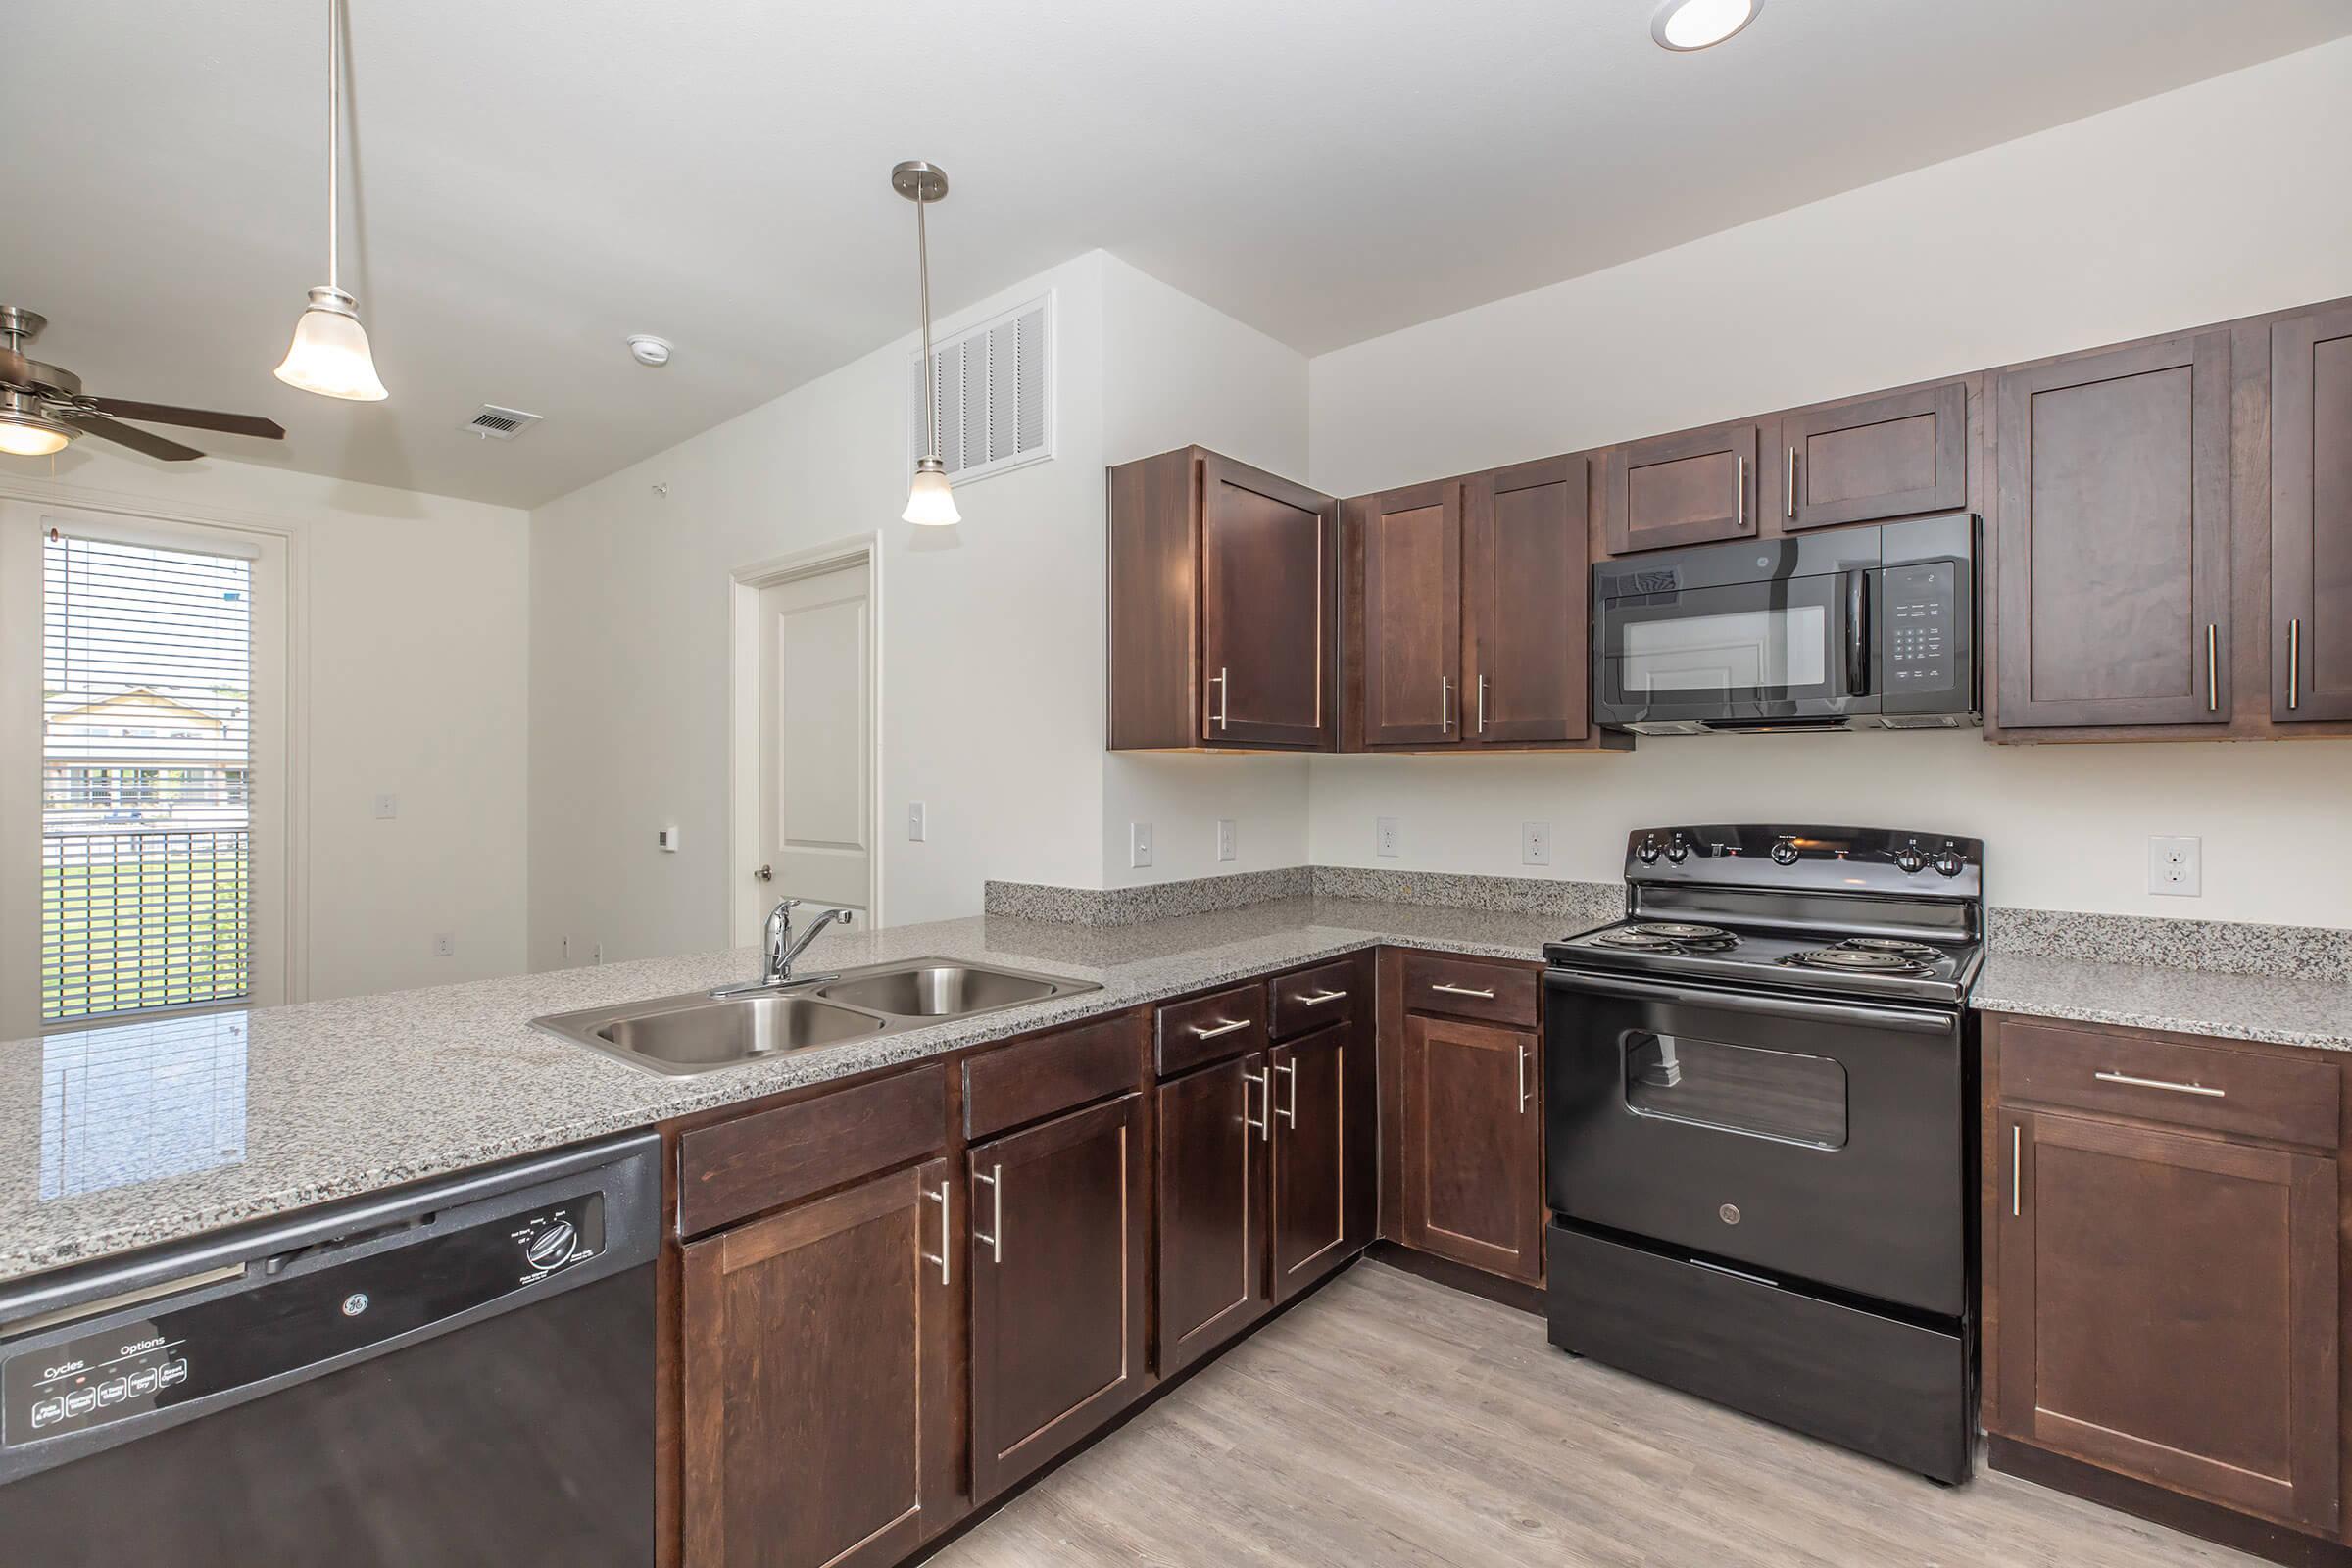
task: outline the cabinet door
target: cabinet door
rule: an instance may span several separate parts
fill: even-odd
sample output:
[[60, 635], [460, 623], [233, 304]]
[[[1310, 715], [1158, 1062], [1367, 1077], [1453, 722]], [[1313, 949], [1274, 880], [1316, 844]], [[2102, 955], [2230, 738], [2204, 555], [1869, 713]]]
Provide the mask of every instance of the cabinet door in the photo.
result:
[[2282, 321], [2273, 327], [2273, 717], [2278, 720], [2352, 719], [2352, 308], [2340, 308]]
[[1582, 456], [1547, 460], [1496, 471], [1472, 484], [1469, 494], [1466, 600], [1470, 657], [1462, 722], [1469, 739], [1482, 745], [1580, 740], [1589, 732], [1588, 462]]
[[1333, 737], [1333, 587], [1336, 582], [1337, 503], [1327, 497], [1213, 455], [1203, 458], [1200, 501], [1202, 710], [1200, 739], [1204, 745], [1247, 744], [1313, 748], [1327, 746]]
[[1364, 743], [1368, 746], [1445, 744], [1462, 736], [1461, 585], [1462, 581], [1462, 485], [1446, 480], [1371, 498], [1357, 505], [1364, 560], [1363, 647]]
[[1354, 1024], [1337, 1024], [1274, 1049], [1272, 1054], [1270, 1199], [1273, 1299], [1286, 1300], [1342, 1265], [1368, 1243], [1377, 1179], [1368, 1033]]
[[1406, 1016], [1401, 1080], [1402, 1242], [1409, 1247], [1499, 1274], [1534, 1281], [1542, 1275], [1541, 1064], [1533, 1032], [1414, 1014]]
[[2316, 1530], [2333, 1531], [2338, 1512], [2336, 1169], [2332, 1160], [2186, 1135], [2003, 1107], [1994, 1147], [2008, 1158], [2008, 1202], [1997, 1205], [1998, 1423], [2004, 1434], [2223, 1504]]
[[1751, 421], [1647, 439], [1612, 449], [1607, 456], [1603, 491], [1604, 540], [1611, 555], [1753, 536], [1757, 530], [1759, 426]]
[[684, 1561], [689, 1567], [845, 1568], [892, 1563], [906, 1556], [953, 1503], [956, 1432], [949, 1391], [956, 1300], [949, 1277], [950, 1164], [940, 1159], [686, 1246], [682, 1253]]
[[971, 1399], [973, 1500], [982, 1503], [1091, 1433], [1134, 1396], [1144, 1376], [1147, 1216], [1140, 1093], [1131, 1095], [970, 1149], [972, 1295]]
[[1266, 1125], [1261, 1114], [1268, 1083], [1266, 1057], [1262, 1051], [1163, 1083], [1158, 1089], [1157, 1367], [1164, 1376], [1234, 1337], [1265, 1312], [1267, 1297], [1263, 1281]]
[[2230, 354], [2228, 333], [2211, 333], [2091, 355], [2002, 374], [1998, 384], [1999, 557], [1998, 722], [2002, 727], [2222, 723], [2230, 717]]
[[1967, 389], [1964, 382], [1951, 382], [1832, 407], [1800, 410], [1781, 417], [1781, 499], [1784, 526], [1791, 530], [1959, 510], [1967, 505], [1966, 444]]

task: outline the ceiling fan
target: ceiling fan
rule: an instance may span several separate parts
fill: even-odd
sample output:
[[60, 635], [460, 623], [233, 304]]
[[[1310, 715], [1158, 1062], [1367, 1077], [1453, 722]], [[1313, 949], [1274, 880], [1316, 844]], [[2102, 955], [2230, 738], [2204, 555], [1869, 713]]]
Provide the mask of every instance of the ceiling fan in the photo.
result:
[[87, 395], [78, 376], [58, 367], [27, 358], [21, 350], [47, 325], [45, 317], [11, 306], [0, 306], [0, 456], [42, 456], [57, 452], [82, 433], [94, 435], [164, 462], [185, 462], [205, 455], [199, 450], [119, 421], [129, 419], [281, 440], [285, 433], [281, 425], [266, 417]]

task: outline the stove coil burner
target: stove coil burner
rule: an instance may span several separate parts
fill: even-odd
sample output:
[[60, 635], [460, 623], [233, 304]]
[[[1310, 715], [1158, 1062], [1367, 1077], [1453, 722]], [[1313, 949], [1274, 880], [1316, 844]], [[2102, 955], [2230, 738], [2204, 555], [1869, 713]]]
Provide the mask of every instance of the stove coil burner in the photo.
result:
[[1593, 944], [1634, 951], [1696, 953], [1723, 951], [1736, 946], [1738, 939], [1722, 928], [1697, 923], [1657, 921], [1638, 923], [1606, 931], [1592, 938]]
[[1847, 938], [1838, 944], [1839, 948], [1853, 951], [1891, 954], [1928, 963], [1940, 956], [1940, 951], [1930, 945], [1906, 939], [1863, 936]]
[[1786, 961], [1795, 966], [1858, 973], [1886, 974], [1909, 974], [1925, 972], [1929, 965], [1920, 957], [1906, 953], [1869, 950], [1850, 946], [1803, 951], [1789, 955]]

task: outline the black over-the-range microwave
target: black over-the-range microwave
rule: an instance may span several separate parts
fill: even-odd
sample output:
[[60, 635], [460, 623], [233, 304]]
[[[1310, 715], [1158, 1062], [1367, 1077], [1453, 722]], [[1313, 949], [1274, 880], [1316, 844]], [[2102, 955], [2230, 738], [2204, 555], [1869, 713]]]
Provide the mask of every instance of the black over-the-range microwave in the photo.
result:
[[1982, 525], [1974, 514], [1955, 514], [1879, 525], [1841, 527], [1784, 538], [1722, 543], [1601, 562], [1592, 566], [1592, 717], [1600, 725], [1650, 734], [1886, 727], [1958, 727], [1980, 722], [1976, 570]]

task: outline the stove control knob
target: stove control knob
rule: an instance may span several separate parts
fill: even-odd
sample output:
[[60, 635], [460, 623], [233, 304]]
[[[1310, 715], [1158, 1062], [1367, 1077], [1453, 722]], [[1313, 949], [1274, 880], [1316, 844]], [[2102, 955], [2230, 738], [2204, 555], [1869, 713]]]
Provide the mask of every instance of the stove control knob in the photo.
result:
[[1958, 876], [1966, 867], [1966, 859], [1948, 840], [1932, 861], [1933, 868], [1940, 875], [1948, 878]]
[[1770, 851], [1771, 859], [1782, 865], [1793, 864], [1799, 858], [1799, 849], [1791, 838], [1784, 836], [1775, 840]]
[[1654, 864], [1659, 858], [1661, 852], [1653, 835], [1645, 835], [1636, 850], [1637, 858], [1646, 864]]
[[1893, 857], [1894, 864], [1907, 874], [1916, 874], [1928, 864], [1928, 858], [1920, 850], [1917, 840], [1913, 839]]
[[535, 1233], [525, 1245], [525, 1254], [531, 1265], [539, 1270], [552, 1270], [570, 1260], [577, 1249], [578, 1238], [575, 1226], [569, 1220], [558, 1219]]
[[1689, 847], [1680, 834], [1676, 834], [1664, 852], [1669, 862], [1679, 865], [1688, 858], [1690, 852]]

